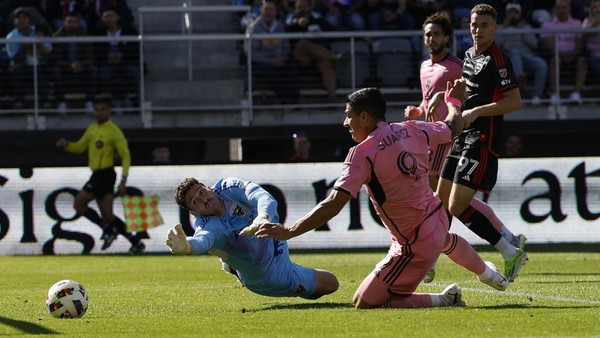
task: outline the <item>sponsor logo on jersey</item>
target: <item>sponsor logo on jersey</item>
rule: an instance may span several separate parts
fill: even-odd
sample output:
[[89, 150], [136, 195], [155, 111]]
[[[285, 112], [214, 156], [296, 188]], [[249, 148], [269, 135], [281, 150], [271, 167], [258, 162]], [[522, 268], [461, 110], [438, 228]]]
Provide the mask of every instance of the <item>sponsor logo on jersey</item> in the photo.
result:
[[232, 214], [236, 216], [241, 216], [245, 215], [245, 213], [243, 209], [240, 205], [237, 205], [234, 210]]

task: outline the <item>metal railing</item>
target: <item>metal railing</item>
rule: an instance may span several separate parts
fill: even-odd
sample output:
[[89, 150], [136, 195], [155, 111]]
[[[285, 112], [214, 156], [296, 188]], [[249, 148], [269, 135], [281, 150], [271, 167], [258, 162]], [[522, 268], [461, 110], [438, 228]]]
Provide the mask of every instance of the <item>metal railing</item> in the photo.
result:
[[[140, 36], [102, 37], [95, 36], [77, 37], [47, 37], [25, 38], [12, 40], [0, 39], [0, 46], [9, 43], [33, 45], [32, 51], [34, 59], [38, 57], [36, 44], [44, 42], [57, 43], [102, 43], [119, 41], [139, 44], [139, 65], [143, 65], [148, 60], [152, 59], [154, 55], [145, 53], [145, 47], [150, 44], [179, 43], [187, 43], [187, 62], [185, 66], [187, 73], [187, 81], [193, 83], [198, 80], [193, 74], [195, 66], [193, 59], [193, 44], [210, 42], [225, 43], [243, 42], [248, 45], [252, 39], [299, 39], [303, 38], [347, 40], [350, 44], [350, 62], [347, 71], [351, 72], [351, 86], [342, 89], [349, 91], [360, 87], [362, 83], [357, 83], [355, 43], [359, 40], [399, 37], [420, 41], [422, 31], [373, 31], [351, 32], [293, 33], [271, 34], [240, 34], [223, 33], [200, 34], [186, 29], [179, 35], [160, 34], [144, 35], [144, 15], [153, 12], [188, 13], [207, 10], [207, 8], [185, 7], [157, 7], [147, 8], [139, 8]], [[147, 128], [153, 125], [143, 122], [150, 109], [155, 114], [173, 114], [194, 112], [205, 113], [217, 111], [237, 111], [242, 114], [241, 123], [237, 118], [231, 122], [241, 125], [255, 125], [255, 110], [273, 111], [287, 108], [310, 109], [327, 109], [339, 105], [328, 102], [317, 102], [301, 103], [289, 106], [279, 104], [255, 105], [254, 98], [255, 91], [253, 77], [252, 53], [248, 51], [245, 65], [233, 64], [227, 66], [234, 69], [239, 68], [245, 73], [238, 79], [247, 86], [234, 103], [205, 104], [200, 101], [196, 104], [169, 105], [157, 103], [147, 104], [153, 99], [147, 95], [148, 81], [145, 76], [143, 66], [139, 66], [140, 87], [137, 107], [128, 109], [131, 114], [139, 113], [139, 123]], [[33, 98], [34, 104], [31, 109], [3, 109], [1, 114], [14, 113], [31, 114], [36, 122], [43, 113], [52, 116], [57, 109], [45, 109], [39, 106], [39, 83], [37, 63], [33, 64]], [[532, 29], [505, 31], [499, 29], [498, 34], [517, 34], [530, 33], [539, 34], [574, 33], [599, 33], [597, 28], [572, 30], [560, 29]], [[560, 76], [560, 63], [556, 63], [556, 90], [558, 95], [562, 83]], [[391, 106], [398, 106], [417, 103], [412, 101], [393, 100], [389, 101]], [[210, 9], [215, 11], [234, 10], [231, 6], [216, 6]], [[600, 100], [597, 96], [585, 98], [584, 103], [596, 103]], [[398, 87], [383, 87], [382, 91], [397, 91]], [[456, 30], [454, 35], [469, 34], [466, 30]], [[157, 79], [168, 87], [169, 78]], [[71, 111], [76, 113], [84, 111], [78, 109]], [[558, 46], [553, 53], [558, 56]], [[558, 41], [557, 34], [554, 41]], [[416, 55], [417, 59], [422, 55]], [[241, 10], [236, 7], [235, 11]]]

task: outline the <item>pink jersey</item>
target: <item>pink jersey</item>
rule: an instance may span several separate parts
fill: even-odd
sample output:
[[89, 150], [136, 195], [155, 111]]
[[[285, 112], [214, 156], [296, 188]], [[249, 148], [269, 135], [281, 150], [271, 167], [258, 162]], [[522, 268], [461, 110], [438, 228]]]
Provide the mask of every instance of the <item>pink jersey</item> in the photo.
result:
[[[422, 100], [425, 104], [424, 108], [426, 112], [429, 105], [429, 101], [435, 93], [442, 91], [445, 91], [447, 81], [453, 81], [461, 77], [462, 73], [462, 61], [455, 56], [449, 53], [443, 60], [433, 63], [431, 59], [423, 61], [420, 68], [420, 77], [422, 93]], [[441, 121], [445, 119], [448, 113], [447, 105], [439, 104], [436, 109], [436, 113], [434, 117], [434, 121]]]
[[[569, 52], [574, 50], [576, 45], [576, 39], [581, 34], [577, 33], [555, 33], [558, 37], [557, 42], [559, 52]], [[581, 28], [582, 22], [578, 19], [570, 17], [568, 21], [562, 22], [558, 20], [555, 15], [552, 20], [543, 22], [542, 28], [552, 29], [553, 28]], [[541, 38], [550, 37], [554, 38], [554, 33], [550, 34], [542, 34]]]
[[[448, 53], [444, 59], [438, 62], [434, 63], [429, 59], [422, 62], [420, 70], [420, 76], [422, 91], [422, 101], [426, 105], [423, 107], [427, 112], [429, 105], [429, 101], [435, 93], [445, 90], [447, 81], [454, 81], [462, 76], [462, 61], [454, 55]], [[448, 153], [450, 148], [450, 144], [444, 144], [434, 145], [430, 146], [429, 163], [430, 176], [438, 176]], [[448, 109], [446, 105], [442, 103], [437, 106], [433, 117], [434, 121], [443, 121], [448, 114]]]
[[362, 142], [350, 149], [345, 160], [341, 177], [336, 181], [334, 188], [346, 191], [355, 198], [364, 184], [377, 213], [392, 236], [392, 240], [400, 243], [413, 242], [419, 235], [426, 236], [435, 230], [432, 222], [427, 222], [427, 229], [420, 228], [424, 221], [441, 208], [441, 200], [433, 192], [429, 186], [428, 177], [428, 154], [430, 145], [447, 143], [451, 142], [451, 130], [445, 122], [435, 122], [431, 123], [413, 120], [397, 123], [379, 122], [376, 129]]
[[[585, 40], [586, 42], [586, 47], [589, 52], [589, 55], [595, 58], [600, 57], [600, 33], [588, 33]], [[592, 28], [594, 27], [589, 18], [585, 18], [581, 27], [586, 28]]]

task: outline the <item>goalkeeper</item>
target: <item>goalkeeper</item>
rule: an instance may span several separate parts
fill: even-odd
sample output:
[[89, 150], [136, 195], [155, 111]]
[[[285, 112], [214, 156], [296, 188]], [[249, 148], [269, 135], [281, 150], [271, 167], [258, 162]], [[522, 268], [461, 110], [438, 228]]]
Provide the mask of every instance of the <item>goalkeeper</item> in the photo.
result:
[[187, 255], [208, 253], [218, 256], [222, 261], [224, 270], [233, 274], [251, 291], [264, 296], [283, 297], [298, 297], [313, 299], [335, 292], [339, 285], [337, 278], [329, 271], [308, 268], [294, 263], [290, 260], [287, 242], [275, 239], [261, 239], [251, 235], [239, 234], [245, 228], [258, 228], [262, 223], [279, 221], [276, 200], [265, 190], [257, 184], [231, 177], [221, 179], [210, 188], [194, 178], [187, 178], [180, 183], [175, 192], [175, 199], [178, 204], [195, 216], [195, 234], [190, 237], [186, 236], [180, 224], [169, 230], [166, 244], [173, 254], [183, 254]]

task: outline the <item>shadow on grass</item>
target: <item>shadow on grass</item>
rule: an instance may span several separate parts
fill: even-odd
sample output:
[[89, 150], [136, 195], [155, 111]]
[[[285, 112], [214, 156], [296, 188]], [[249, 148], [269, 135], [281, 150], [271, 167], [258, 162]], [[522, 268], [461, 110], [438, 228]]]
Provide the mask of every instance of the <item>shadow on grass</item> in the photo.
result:
[[479, 306], [467, 306], [467, 309], [483, 309], [494, 310], [499, 309], [497, 310], [514, 309], [562, 309], [587, 309], [598, 308], [598, 306], [591, 305], [569, 306], [562, 306], [534, 305], [528, 304], [530, 305], [524, 304], [505, 304], [501, 305]]
[[21, 331], [26, 334], [59, 334], [58, 332], [48, 329], [40, 325], [25, 321], [17, 320], [12, 319], [0, 316], [0, 323], [14, 328]]
[[343, 308], [355, 308], [349, 303], [345, 302], [343, 303], [312, 303], [290, 304], [280, 304], [272, 305], [261, 310], [256, 311], [289, 309], [300, 310], [326, 309]]

